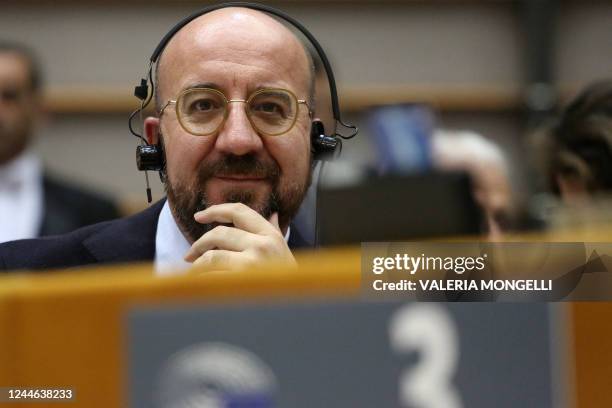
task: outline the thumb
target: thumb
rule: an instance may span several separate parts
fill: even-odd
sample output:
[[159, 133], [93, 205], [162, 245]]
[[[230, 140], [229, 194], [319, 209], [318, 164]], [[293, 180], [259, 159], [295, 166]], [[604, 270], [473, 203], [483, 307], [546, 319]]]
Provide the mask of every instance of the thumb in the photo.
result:
[[275, 212], [270, 216], [269, 221], [277, 230], [281, 231], [279, 223], [279, 219], [278, 214], [279, 213]]

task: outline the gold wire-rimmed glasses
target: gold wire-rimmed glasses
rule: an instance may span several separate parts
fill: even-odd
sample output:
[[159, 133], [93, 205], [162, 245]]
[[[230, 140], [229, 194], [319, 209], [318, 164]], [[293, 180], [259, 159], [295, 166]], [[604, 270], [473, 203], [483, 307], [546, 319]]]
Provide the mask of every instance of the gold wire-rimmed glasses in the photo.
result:
[[246, 99], [228, 99], [221, 91], [211, 88], [190, 88], [181, 92], [176, 100], [169, 100], [158, 113], [160, 118], [169, 104], [174, 104], [177, 117], [182, 128], [189, 133], [198, 136], [207, 136], [216, 133], [224, 124], [228, 116], [228, 103], [245, 103], [245, 110], [249, 121], [257, 132], [267, 136], [278, 136], [289, 132], [297, 122], [299, 105], [304, 104], [308, 109], [309, 116], [313, 116], [311, 110], [306, 100], [297, 99], [294, 93], [288, 90], [279, 88], [265, 88], [255, 91]]

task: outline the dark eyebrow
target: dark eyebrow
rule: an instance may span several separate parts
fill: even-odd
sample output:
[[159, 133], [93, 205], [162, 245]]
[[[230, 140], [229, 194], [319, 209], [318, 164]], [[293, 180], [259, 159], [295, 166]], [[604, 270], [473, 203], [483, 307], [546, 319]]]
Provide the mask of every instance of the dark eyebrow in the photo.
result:
[[186, 90], [198, 88], [208, 88], [216, 90], [221, 92], [222, 90], [220, 86], [214, 83], [210, 82], [205, 82], [203, 83], [199, 83], [191, 85], [182, 90]]
[[[203, 83], [198, 83], [190, 85], [183, 89], [183, 91], [191, 89], [202, 88], [207, 88], [216, 90], [224, 94], [223, 88], [217, 84], [213, 82], [201, 82]], [[273, 88], [271, 89], [278, 88], [284, 88], [281, 86], [270, 84], [263, 84], [254, 88], [249, 92], [252, 93], [258, 91], [262, 89]]]
[[290, 100], [287, 94], [285, 93], [280, 92], [276, 93], [272, 92], [272, 93], [277, 95], [281, 97], [284, 101], [284, 102], [288, 104]]

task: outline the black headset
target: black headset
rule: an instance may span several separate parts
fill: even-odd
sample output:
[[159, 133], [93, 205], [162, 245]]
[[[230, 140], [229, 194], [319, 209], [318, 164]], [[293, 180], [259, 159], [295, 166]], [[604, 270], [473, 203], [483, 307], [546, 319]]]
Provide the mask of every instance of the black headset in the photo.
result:
[[[144, 143], [137, 147], [136, 158], [138, 169], [144, 171], [162, 171], [165, 166], [165, 160], [162, 144], [149, 144], [145, 137], [137, 133], [132, 126], [132, 121], [134, 117], [145, 109], [153, 98], [155, 87], [153, 79], [153, 68], [164, 49], [175, 34], [191, 21], [205, 14], [219, 9], [231, 7], [241, 7], [261, 11], [273, 15], [290, 24], [302, 33], [308, 40], [316, 52], [324, 67], [329, 83], [333, 116], [335, 123], [334, 129], [339, 124], [351, 131], [349, 135], [343, 135], [335, 132], [330, 135], [326, 135], [323, 123], [317, 119], [313, 120], [311, 128], [311, 148], [314, 160], [328, 160], [335, 157], [340, 153], [342, 146], [341, 139], [349, 139], [357, 135], [358, 131], [357, 126], [346, 124], [342, 121], [340, 111], [336, 85], [334, 75], [328, 59], [320, 44], [310, 32], [297, 20], [276, 8], [260, 4], [247, 2], [228, 2], [207, 7], [185, 18], [178, 23], [164, 36], [151, 55], [147, 75], [140, 80], [140, 84], [135, 87], [134, 95], [141, 100], [141, 106], [130, 115], [129, 122], [130, 132]], [[148, 201], [151, 202], [151, 193], [147, 179], [147, 193]], [[149, 83], [151, 87], [151, 92], [149, 92]]]

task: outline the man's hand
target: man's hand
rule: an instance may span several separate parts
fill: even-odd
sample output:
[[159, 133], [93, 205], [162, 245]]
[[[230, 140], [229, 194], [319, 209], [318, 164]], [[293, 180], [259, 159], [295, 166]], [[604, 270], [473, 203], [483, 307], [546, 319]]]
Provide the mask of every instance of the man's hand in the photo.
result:
[[278, 214], [274, 213], [268, 221], [251, 208], [241, 203], [227, 203], [212, 206], [194, 215], [196, 221], [205, 224], [216, 222], [221, 223], [231, 223], [234, 227], [218, 226], [206, 233], [194, 243], [189, 251], [185, 256], [186, 261], [211, 270], [230, 270], [243, 269], [252, 265], [268, 260], [284, 262], [292, 266], [296, 265], [295, 259], [287, 245], [278, 223]]

